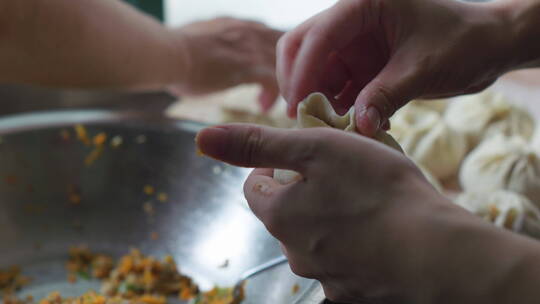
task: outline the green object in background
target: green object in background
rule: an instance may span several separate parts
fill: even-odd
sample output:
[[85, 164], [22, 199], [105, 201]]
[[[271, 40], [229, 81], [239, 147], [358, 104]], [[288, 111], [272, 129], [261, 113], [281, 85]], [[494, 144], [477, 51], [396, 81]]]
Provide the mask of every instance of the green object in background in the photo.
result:
[[129, 3], [148, 14], [152, 15], [153, 16], [159, 20], [163, 22], [164, 20], [164, 9], [163, 0], [124, 0]]

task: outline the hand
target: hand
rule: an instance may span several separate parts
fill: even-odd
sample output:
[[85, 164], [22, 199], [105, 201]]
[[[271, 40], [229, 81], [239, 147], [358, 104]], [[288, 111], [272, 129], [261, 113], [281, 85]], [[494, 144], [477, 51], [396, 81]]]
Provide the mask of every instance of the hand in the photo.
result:
[[515, 35], [502, 12], [500, 1], [485, 3], [468, 3], [450, 0], [342, 0], [332, 7], [313, 17], [281, 38], [278, 45], [277, 76], [281, 91], [289, 105], [289, 114], [294, 115], [298, 102], [312, 92], [319, 91], [328, 96], [335, 96], [334, 105], [341, 113], [355, 104], [357, 125], [361, 134], [372, 136], [382, 127], [393, 113], [410, 100], [416, 98], [434, 98], [476, 92], [484, 89], [512, 67], [516, 58], [512, 43]]
[[[244, 192], [253, 212], [282, 244], [292, 269], [297, 275], [320, 280], [328, 298], [333, 301], [352, 303], [368, 303], [372, 299], [401, 303], [496, 303], [507, 296], [515, 296], [515, 291], [503, 284], [521, 282], [515, 267], [522, 268], [525, 254], [520, 248], [530, 246], [535, 248], [526, 252], [538, 252], [538, 245], [485, 223], [448, 201], [429, 185], [417, 168], [404, 156], [389, 148], [368, 138], [335, 130], [322, 128], [288, 130], [233, 124], [201, 130], [197, 137], [198, 148], [206, 155], [239, 166], [289, 169], [298, 171], [305, 179], [286, 185], [278, 184], [272, 177], [274, 169], [255, 169], [245, 183]], [[536, 283], [527, 285], [533, 290], [537, 290]]]
[[182, 83], [172, 88], [174, 93], [178, 95], [193, 95], [214, 92], [245, 83], [258, 83], [264, 88], [259, 97], [263, 110], [268, 110], [273, 105], [279, 94], [275, 78], [275, 45], [282, 32], [268, 28], [260, 23], [229, 18], [219, 18], [208, 21], [196, 22], [175, 30], [178, 47], [186, 52], [187, 72], [183, 79]]

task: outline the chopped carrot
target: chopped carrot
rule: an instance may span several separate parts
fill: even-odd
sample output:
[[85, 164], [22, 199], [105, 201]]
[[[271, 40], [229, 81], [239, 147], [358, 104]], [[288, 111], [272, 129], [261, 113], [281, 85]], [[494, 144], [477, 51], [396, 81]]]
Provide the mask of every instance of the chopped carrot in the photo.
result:
[[103, 152], [103, 146], [96, 146], [87, 156], [84, 161], [85, 165], [88, 166], [92, 165], [99, 157]]
[[300, 291], [300, 286], [298, 284], [294, 284], [292, 288], [292, 293], [294, 294], [298, 293], [299, 289]]
[[158, 192], [157, 199], [161, 202], [166, 202], [168, 199], [168, 195], [166, 193], [162, 192], [160, 192], [159, 194]]
[[88, 135], [85, 127], [81, 124], [77, 124], [74, 128], [77, 135], [77, 138], [86, 145], [90, 145], [90, 140], [88, 137]]
[[62, 129], [60, 133], [60, 135], [62, 139], [62, 140], [66, 141], [70, 139], [70, 134], [68, 130], [64, 129]]
[[148, 195], [150, 195], [154, 194], [155, 190], [155, 188], [153, 186], [149, 185], [145, 185], [143, 189], [144, 193]]
[[99, 133], [93, 137], [93, 143], [95, 146], [99, 146], [103, 145], [106, 141], [107, 140], [107, 136], [106, 133], [102, 132], [100, 133]]

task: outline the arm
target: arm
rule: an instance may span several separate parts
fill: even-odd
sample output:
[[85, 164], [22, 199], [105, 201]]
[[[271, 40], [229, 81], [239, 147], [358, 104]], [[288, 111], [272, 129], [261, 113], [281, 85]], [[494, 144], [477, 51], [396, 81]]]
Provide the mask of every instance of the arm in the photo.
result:
[[174, 85], [173, 91], [180, 95], [202, 94], [221, 90], [245, 83], [257, 83], [264, 87], [259, 98], [263, 110], [269, 109], [277, 98], [278, 92], [275, 76], [275, 45], [282, 32], [268, 28], [260, 23], [229, 18], [221, 18], [193, 23], [177, 29], [168, 29], [149, 17], [139, 12], [118, 0], [32, 0], [18, 1], [0, 0], [0, 82], [37, 84], [51, 86], [132, 88], [153, 89]]
[[206, 155], [236, 165], [250, 167], [291, 169], [301, 173], [304, 179], [283, 186], [272, 178], [273, 169], [255, 169], [244, 184], [244, 193], [253, 212], [282, 244], [293, 271], [298, 275], [319, 280], [323, 286], [327, 297], [334, 301], [349, 303], [372, 303], [474, 304], [535, 303], [540, 296], [540, 243], [514, 234], [482, 221], [441, 196], [406, 157], [365, 137], [324, 128], [293, 130], [285, 130], [243, 125], [226, 125], [202, 130], [197, 137], [198, 148]]
[[0, 81], [12, 83], [16, 82], [81, 87], [120, 87], [153, 88], [183, 81], [187, 65], [185, 51], [177, 40], [182, 39], [151, 18], [138, 12], [120, 1], [100, 0], [82, 0], [78, 1], [64, 0], [29, 0], [27, 1], [0, 1], [0, 72]]

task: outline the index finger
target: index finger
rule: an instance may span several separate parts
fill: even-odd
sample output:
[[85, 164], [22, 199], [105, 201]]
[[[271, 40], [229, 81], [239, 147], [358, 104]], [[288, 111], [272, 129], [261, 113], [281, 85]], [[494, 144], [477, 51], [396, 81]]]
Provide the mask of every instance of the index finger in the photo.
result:
[[[276, 76], [279, 87], [287, 103], [289, 100], [286, 95], [290, 90], [290, 78], [293, 65], [297, 55], [297, 53], [302, 43], [303, 37], [317, 18], [317, 14], [294, 29], [283, 35], [278, 41], [276, 48]], [[294, 111], [288, 114], [295, 117], [296, 112]]]
[[308, 168], [314, 160], [320, 158], [320, 153], [324, 148], [317, 139], [317, 132], [312, 129], [294, 130], [280, 129], [247, 124], [228, 124], [204, 129], [197, 134], [196, 141], [198, 147], [202, 153], [214, 158], [237, 166], [288, 169], [293, 170], [305, 175]]

